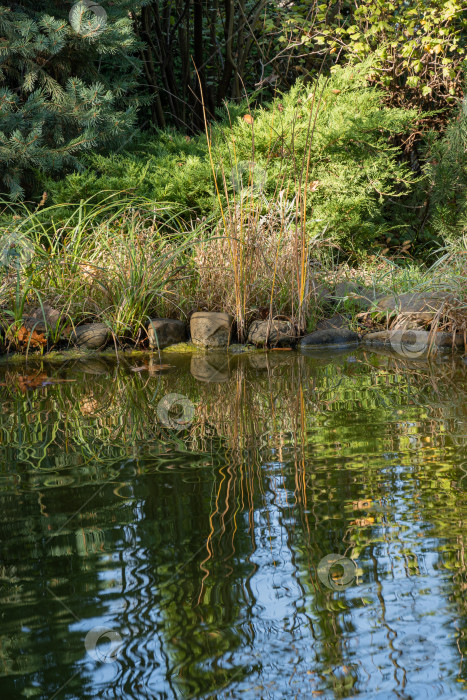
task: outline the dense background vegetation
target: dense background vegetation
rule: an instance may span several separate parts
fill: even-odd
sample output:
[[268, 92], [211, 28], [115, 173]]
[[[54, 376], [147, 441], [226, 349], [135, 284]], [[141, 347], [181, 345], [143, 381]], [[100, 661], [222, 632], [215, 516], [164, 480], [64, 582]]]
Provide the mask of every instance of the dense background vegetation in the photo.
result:
[[[0, 6], [0, 168], [4, 197], [0, 219], [7, 246], [25, 236], [34, 249], [32, 270], [22, 286], [17, 278], [4, 281], [10, 314], [18, 324], [32, 294], [65, 307], [75, 320], [106, 313], [116, 330], [136, 334], [144, 316], [155, 311], [187, 314], [192, 308], [230, 308], [243, 329], [253, 309], [263, 306], [292, 317], [303, 331], [312, 308], [313, 274], [343, 260], [362, 266], [375, 255], [405, 264], [409, 258], [426, 262], [439, 249], [464, 253], [467, 227], [467, 98], [463, 97], [467, 36], [467, 15], [461, 1], [361, 0], [329, 3], [256, 0], [117, 0], [102, 2], [27, 1]], [[160, 254], [171, 248], [163, 268]]]
[[[424, 162], [431, 179], [428, 190], [434, 185], [433, 202], [435, 208], [445, 199], [443, 189], [446, 168], [436, 167], [465, 146], [465, 118], [448, 128], [446, 140], [457, 144], [446, 157], [446, 148], [428, 137], [422, 140], [429, 126], [443, 128], [448, 118], [456, 113], [462, 93], [462, 62], [466, 56], [467, 18], [460, 1], [412, 2], [369, 0], [360, 3], [274, 2], [270, 0], [116, 0], [111, 3], [28, 1], [0, 7], [0, 125], [1, 139], [0, 158], [4, 187], [14, 199], [43, 193], [44, 175], [56, 176], [88, 167], [88, 176], [63, 187], [48, 181], [47, 188], [61, 201], [101, 189], [128, 189], [132, 177], [135, 189], [150, 172], [141, 194], [172, 199], [176, 196], [202, 213], [206, 208], [209, 185], [204, 174], [200, 191], [193, 192], [187, 181], [197, 179], [199, 164], [207, 155], [199, 139], [190, 138], [215, 118], [231, 122], [232, 115], [226, 116], [226, 99], [234, 116], [252, 106], [269, 103], [279, 91], [289, 90], [300, 76], [306, 85], [321, 73], [329, 75], [341, 65], [363, 66], [368, 85], [383, 91], [374, 93], [381, 104], [418, 110], [418, 121], [410, 111], [393, 144], [400, 148], [399, 160], [408, 159], [412, 172], [420, 175]], [[404, 226], [412, 229], [404, 240], [426, 235], [426, 208], [420, 203], [419, 217], [408, 216]], [[449, 211], [436, 211], [434, 229], [439, 233], [439, 219], [453, 228], [452, 209], [457, 213], [464, 208], [457, 195]], [[378, 154], [377, 119], [373, 117], [365, 147]], [[358, 144], [363, 111], [352, 135], [351, 119], [343, 126], [344, 140], [350, 134]], [[180, 167], [176, 160], [183, 161], [184, 176], [167, 183], [167, 172]], [[186, 147], [177, 135], [161, 135], [158, 129], [173, 126], [186, 137]], [[455, 167], [456, 191], [465, 174], [461, 161]], [[387, 115], [381, 111], [381, 133], [386, 129]], [[96, 154], [122, 154], [98, 161]], [[289, 111], [289, 123], [304, 116]], [[88, 162], [84, 156], [91, 151], [94, 157]], [[361, 209], [359, 191], [355, 209]], [[246, 147], [253, 148], [247, 133]], [[441, 195], [435, 192], [439, 180]], [[401, 181], [397, 174], [393, 187]]]
[[[123, 0], [97, 5], [49, 0], [38, 2], [27, 1], [0, 7], [0, 161], [4, 189], [14, 199], [41, 195], [45, 186], [56, 202], [80, 199], [103, 189], [129, 190], [155, 199], [179, 200], [201, 214], [212, 208], [211, 195], [215, 195], [205, 141], [195, 134], [205, 131], [205, 121], [221, 120], [228, 130], [238, 117], [274, 100], [278, 111], [284, 98], [289, 108], [274, 129], [274, 148], [287, 157], [292, 153], [280, 133], [290, 133], [299, 118], [307, 119], [298, 103], [304, 88], [283, 96], [300, 78], [305, 86], [321, 74], [329, 76], [342, 65], [356, 66], [366, 79], [367, 89], [376, 88], [368, 115], [365, 104], [357, 115], [353, 105], [354, 85], [349, 74], [346, 94], [333, 127], [338, 153], [329, 152], [333, 177], [341, 176], [351, 185], [340, 205], [350, 204], [351, 216], [360, 227], [359, 215], [369, 196], [351, 183], [362, 178], [348, 173], [341, 157], [359, 167], [363, 149], [375, 157], [373, 179], [381, 185], [380, 206], [374, 208], [376, 218], [392, 221], [379, 229], [380, 239], [399, 245], [408, 241], [422, 244], [447, 230], [463, 229], [465, 169], [465, 109], [458, 117], [463, 81], [461, 66], [466, 54], [467, 17], [459, 0], [423, 2], [372, 0], [328, 3], [261, 0]], [[397, 148], [388, 173], [379, 147], [387, 136], [388, 112], [382, 110], [380, 125], [374, 103], [408, 110], [405, 118], [394, 112], [391, 145]], [[416, 200], [394, 207], [387, 199], [413, 193], [413, 176], [400, 183], [404, 160], [413, 175], [425, 175], [424, 184], [415, 189]], [[251, 161], [256, 155], [249, 127], [236, 134]], [[448, 119], [455, 118], [441, 143], [428, 130], [443, 130]], [[82, 178], [73, 176], [64, 184], [53, 181], [70, 171], [86, 171]], [[262, 148], [272, 180], [276, 178], [271, 153]], [[453, 197], [445, 201], [446, 174], [451, 172]], [[376, 234], [371, 224], [365, 246], [371, 246]], [[334, 239], [341, 242], [347, 232], [337, 231]], [[336, 187], [331, 187], [329, 201], [335, 202]], [[312, 173], [312, 181], [321, 180], [321, 173]], [[316, 129], [319, 141], [324, 118]], [[264, 118], [257, 128], [270, 127]], [[361, 138], [361, 130], [368, 130], [365, 142]], [[171, 126], [177, 132], [159, 132]], [[367, 238], [363, 225], [359, 239]]]

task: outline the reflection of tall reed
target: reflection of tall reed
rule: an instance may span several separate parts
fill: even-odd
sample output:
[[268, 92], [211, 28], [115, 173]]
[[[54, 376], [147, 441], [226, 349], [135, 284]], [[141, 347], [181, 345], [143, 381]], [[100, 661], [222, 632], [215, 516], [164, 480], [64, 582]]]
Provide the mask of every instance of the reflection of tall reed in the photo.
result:
[[[346, 664], [348, 653], [343, 644], [353, 609], [358, 612], [362, 603], [323, 589], [316, 578], [316, 565], [323, 555], [336, 550], [354, 556], [359, 552], [378, 563], [380, 537], [374, 545], [373, 525], [368, 517], [353, 515], [356, 499], [374, 500], [397, 491], [398, 474], [381, 476], [375, 467], [376, 449], [390, 453], [406, 450], [412, 438], [431, 436], [437, 450], [412, 458], [413, 492], [419, 500], [417, 515], [424, 512], [418, 480], [440, 473], [437, 460], [450, 445], [456, 417], [465, 415], [465, 371], [460, 365], [401, 365], [390, 358], [360, 355], [357, 362], [319, 360], [276, 353], [229, 358], [230, 380], [217, 383], [197, 382], [182, 360], [178, 372], [156, 375], [128, 372], [127, 359], [116, 365], [103, 360], [48, 372], [79, 381], [22, 393], [18, 377], [25, 369], [2, 372], [0, 431], [5, 476], [15, 464], [31, 513], [35, 505], [47, 554], [69, 556], [73, 546], [91, 569], [93, 549], [120, 542], [125, 535], [125, 558], [112, 565], [121, 569], [124, 609], [121, 618], [135, 634], [126, 648], [128, 662], [125, 681], [136, 688], [135, 662], [141, 650], [149, 652], [154, 637], [178, 691], [194, 695], [201, 689], [221, 689], [246, 677], [251, 669], [240, 660], [227, 669], [216, 662], [223, 656], [254, 646], [256, 630], [245, 622], [254, 617], [256, 558], [261, 555], [273, 578], [286, 563], [297, 595], [290, 613], [290, 630], [308, 629], [317, 653], [316, 671], [324, 686], [345, 697], [338, 675], [327, 671]], [[51, 488], [61, 484], [64, 495], [68, 477], [94, 495], [106, 485], [114, 500], [92, 501], [83, 513], [83, 522], [73, 521], [53, 539], [54, 530], [68, 521], [50, 507], [60, 502]], [[186, 394], [197, 407], [191, 427], [176, 434], [160, 425], [156, 408], [161, 397], [173, 391]], [[418, 559], [405, 549], [406, 576], [418, 576]], [[65, 493], [77, 508], [86, 500], [78, 487]], [[53, 557], [43, 557], [44, 580], [51, 579]], [[7, 504], [12, 483], [1, 481], [0, 494]], [[96, 576], [91, 589], [98, 594], [107, 583]], [[115, 528], [116, 508], [123, 512], [124, 527]], [[459, 568], [457, 595], [462, 593], [464, 562]], [[449, 479], [440, 479], [438, 488], [449, 494]], [[440, 535], [449, 534], [438, 511]], [[378, 425], [385, 425], [384, 436], [373, 436]], [[395, 541], [393, 530], [389, 529], [384, 545]], [[397, 411], [402, 410], [411, 418], [404, 422]], [[253, 670], [261, 679], [261, 660]], [[76, 531], [82, 539], [80, 545], [72, 538]], [[151, 478], [160, 469], [164, 479]], [[164, 488], [169, 473], [172, 489]], [[105, 527], [105, 538], [97, 535]]]
[[[394, 407], [405, 402], [429, 402], [432, 407], [430, 418], [436, 432], [438, 420], [462, 401], [461, 367], [453, 360], [452, 364], [411, 363], [381, 355], [378, 368], [366, 363], [315, 364], [302, 357], [288, 358], [265, 354], [249, 358], [236, 356], [226, 360], [231, 376], [229, 380], [218, 384], [198, 382], [186, 371], [153, 375], [127, 372], [132, 362], [124, 359], [118, 364], [101, 360], [91, 362], [88, 371], [86, 363], [77, 362], [59, 370], [51, 370], [52, 365], [31, 364], [29, 369], [9, 369], [0, 376], [4, 411], [0, 429], [3, 435], [2, 444], [17, 450], [23, 444], [62, 447], [67, 445], [67, 452], [74, 451], [94, 460], [96, 465], [105, 463], [104, 450], [130, 449], [139, 442], [151, 443], [161, 439], [169, 444], [174, 438], [195, 453], [208, 453], [221, 444], [228, 449], [234, 463], [240, 463], [249, 451], [275, 447], [281, 456], [284, 445], [290, 446], [290, 439], [298, 447], [313, 444], [333, 444], [333, 417], [343, 405], [368, 412], [379, 411], [380, 418], [391, 417]], [[195, 417], [189, 429], [177, 434], [162, 426], [157, 416], [157, 404], [162, 397], [176, 388], [178, 393], [185, 393], [196, 405]], [[77, 382], [53, 385], [30, 391], [22, 388], [21, 380], [24, 374], [34, 375], [46, 369], [51, 376], [74, 378]], [[297, 488], [303, 489], [302, 477], [297, 476]], [[422, 386], [410, 393], [417, 380]]]

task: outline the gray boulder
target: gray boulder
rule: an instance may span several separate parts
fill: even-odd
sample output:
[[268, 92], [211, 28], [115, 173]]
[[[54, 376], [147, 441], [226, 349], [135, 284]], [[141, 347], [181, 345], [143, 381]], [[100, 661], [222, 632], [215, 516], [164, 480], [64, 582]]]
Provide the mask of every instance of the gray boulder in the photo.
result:
[[435, 317], [442, 317], [444, 306], [454, 299], [448, 292], [423, 292], [422, 293], [412, 292], [407, 293], [396, 296], [393, 295], [382, 298], [377, 303], [376, 310], [387, 315], [396, 317], [391, 326], [391, 330], [422, 330], [427, 328], [434, 321]]
[[325, 346], [341, 346], [354, 345], [358, 343], [359, 337], [357, 333], [347, 328], [320, 330], [317, 330], [312, 333], [307, 335], [300, 340], [300, 348], [305, 349], [316, 346], [316, 347]]
[[251, 324], [248, 335], [248, 342], [253, 344], [257, 347], [266, 347], [266, 345], [273, 347], [289, 347], [295, 344], [297, 339], [295, 329], [290, 321], [275, 320], [271, 321], [267, 320], [263, 321], [257, 320]]
[[324, 319], [319, 322], [316, 327], [316, 330], [325, 330], [336, 329], [349, 328], [350, 322], [350, 315], [336, 314], [328, 319]]
[[90, 324], [84, 324], [75, 328], [70, 335], [70, 341], [80, 348], [93, 349], [100, 349], [105, 346], [109, 338], [110, 334], [109, 328], [104, 323], [92, 323]]
[[392, 295], [379, 299], [376, 308], [381, 311], [386, 311], [398, 313], [426, 313], [434, 315], [448, 302], [453, 300], [453, 295], [447, 292], [436, 292], [411, 292], [402, 294], [398, 296]]
[[34, 330], [34, 331], [43, 333], [51, 329], [55, 329], [61, 317], [61, 312], [46, 304], [41, 307], [36, 308], [24, 321], [24, 326], [30, 331]]
[[201, 347], [224, 347], [229, 344], [231, 336], [233, 323], [233, 318], [230, 314], [221, 312], [197, 312], [192, 315], [190, 322], [190, 327], [191, 337], [194, 344]]
[[332, 292], [325, 284], [318, 282], [312, 277], [310, 287], [310, 294], [312, 298], [316, 301], [319, 306], [327, 306], [332, 307], [335, 303]]
[[340, 298], [347, 297], [353, 295], [360, 295], [362, 288], [357, 284], [351, 281], [344, 281], [339, 283], [335, 286], [334, 293], [334, 297]]
[[338, 302], [344, 298], [350, 298], [355, 305], [361, 310], [364, 311], [369, 309], [374, 306], [379, 296], [374, 290], [359, 285], [351, 281], [344, 281], [336, 285], [334, 292], [334, 296]]
[[464, 346], [463, 335], [460, 333], [456, 334], [453, 342], [453, 335], [449, 333], [441, 332], [432, 333], [427, 331], [407, 329], [398, 329], [369, 333], [363, 337], [363, 344], [371, 346], [379, 346], [388, 347], [398, 354], [407, 358], [425, 357], [431, 352], [435, 352], [440, 348], [448, 348], [455, 347], [460, 348]]

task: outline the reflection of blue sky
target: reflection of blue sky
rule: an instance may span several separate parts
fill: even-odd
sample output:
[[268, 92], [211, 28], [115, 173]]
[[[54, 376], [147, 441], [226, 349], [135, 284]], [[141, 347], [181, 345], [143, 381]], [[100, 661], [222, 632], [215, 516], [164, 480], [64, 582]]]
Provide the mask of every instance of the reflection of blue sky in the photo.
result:
[[[342, 628], [341, 663], [329, 666], [328, 675], [339, 679], [352, 672], [358, 676], [359, 698], [407, 698], [464, 697], [454, 683], [460, 656], [454, 643], [456, 610], [448, 601], [450, 574], [440, 566], [437, 550], [443, 543], [432, 537], [427, 523], [413, 518], [419, 511], [419, 505], [412, 500], [411, 483], [404, 478], [411, 466], [393, 462], [385, 467], [393, 476], [390, 505], [378, 506], [384, 521], [374, 525], [372, 560], [366, 547], [357, 561], [364, 573], [354, 585], [339, 593], [326, 592], [325, 601], [345, 601], [345, 610], [337, 614]], [[294, 538], [294, 530], [298, 525], [293, 493], [285, 487], [286, 464], [275, 462], [262, 465], [268, 486], [254, 512], [254, 547], [247, 557], [251, 572], [239, 623], [244, 644], [214, 662], [221, 667], [234, 669], [245, 665], [252, 670], [248, 678], [235, 680], [235, 673], [225, 697], [258, 698], [259, 688], [270, 697], [310, 697], [313, 690], [322, 691], [321, 697], [336, 697], [323, 681], [324, 655], [328, 641], [320, 623], [327, 615], [324, 607], [317, 613], [314, 590], [319, 584], [307, 568], [307, 560]], [[84, 659], [89, 681], [99, 687], [118, 682], [119, 674], [131, 675], [133, 684], [140, 680], [146, 692], [167, 693], [166, 675], [175, 672], [167, 656], [164, 614], [153, 601], [159, 594], [145, 564], [152, 556], [139, 544], [136, 525], [124, 527], [119, 555], [103, 557], [99, 578], [105, 582], [100, 592], [102, 615], [72, 626], [84, 633], [91, 627], [105, 624], [121, 632], [126, 650], [119, 663], [97, 666]], [[124, 612], [126, 620], [137, 614], [134, 628], [122, 629], [120, 615]], [[125, 597], [121, 597], [122, 586], [121, 569], [116, 560], [123, 564], [125, 575]], [[415, 552], [418, 558], [411, 574], [409, 566]], [[248, 514], [243, 514], [243, 526], [248, 528]], [[141, 518], [141, 511], [135, 508], [135, 522]], [[375, 561], [377, 565], [377, 581], [374, 572]]]
[[[347, 609], [340, 617], [343, 628], [342, 667], [358, 668], [360, 696], [369, 698], [381, 693], [381, 697], [390, 697], [393, 690], [398, 690], [402, 697], [434, 697], [445, 694], [449, 697], [462, 697], [462, 691], [455, 688], [455, 675], [459, 657], [454, 641], [455, 608], [447, 601], [449, 573], [438, 569], [437, 539], [427, 536], [426, 523], [410, 521], [411, 503], [403, 478], [409, 467], [392, 465], [390, 469], [401, 478], [395, 481], [400, 491], [391, 494], [391, 513], [386, 525], [378, 528], [381, 542], [374, 547], [378, 580], [373, 575], [373, 562], [363, 553], [358, 563], [364, 569], [363, 577], [344, 593], [334, 594], [333, 599], [346, 599]], [[269, 464], [262, 467], [270, 470], [270, 489], [263, 498], [264, 507], [255, 511], [255, 550], [248, 560], [257, 567], [250, 581], [251, 592], [255, 600], [251, 625], [254, 631], [254, 650], [260, 651], [261, 671], [239, 685], [238, 690], [247, 696], [263, 684], [271, 692], [279, 692], [290, 675], [290, 691], [305, 697], [308, 690], [323, 688], [313, 669], [320, 665], [321, 651], [326, 642], [318, 627], [319, 621], [308, 605], [312, 587], [303, 585], [303, 575], [294, 559], [293, 544], [290, 540], [290, 527], [293, 523], [293, 494], [285, 491], [283, 478], [273, 473], [279, 465]], [[417, 572], [408, 572], [408, 560], [417, 553]], [[284, 511], [289, 522], [287, 531], [283, 526]], [[337, 677], [343, 671], [336, 666], [333, 671]]]

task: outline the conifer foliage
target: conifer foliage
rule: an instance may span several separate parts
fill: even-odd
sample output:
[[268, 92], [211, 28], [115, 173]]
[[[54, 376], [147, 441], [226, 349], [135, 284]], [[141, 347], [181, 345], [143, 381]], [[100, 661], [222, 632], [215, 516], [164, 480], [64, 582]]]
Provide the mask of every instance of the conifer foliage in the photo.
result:
[[425, 156], [427, 160], [426, 170], [429, 180], [429, 195], [432, 212], [430, 225], [435, 233], [453, 241], [467, 235], [467, 95], [463, 99], [458, 116], [449, 123], [442, 138], [437, 138], [437, 134], [430, 134], [429, 142]]
[[[299, 80], [292, 90], [279, 96], [270, 104], [249, 112], [247, 103], [229, 103], [223, 118], [209, 127], [212, 156], [217, 175], [217, 189], [214, 181], [206, 135], [202, 134], [189, 139], [176, 132], [165, 131], [150, 139], [146, 136], [118, 154], [105, 155], [92, 153], [85, 156], [86, 170], [47, 184], [47, 190], [55, 203], [78, 201], [82, 198], [106, 198], [109, 190], [130, 192], [156, 202], [170, 202], [181, 205], [195, 216], [221, 216], [217, 190], [225, 211], [230, 210], [239, 195], [235, 180], [240, 166], [254, 162], [265, 178], [254, 192], [255, 205], [265, 214], [277, 200], [293, 202], [300, 187], [305, 187], [301, 164], [307, 163], [309, 175], [306, 199], [306, 228], [311, 238], [317, 238], [324, 230], [328, 240], [348, 253], [366, 249], [401, 227], [401, 222], [392, 220], [385, 209], [390, 199], [396, 201], [411, 190], [414, 176], [407, 164], [399, 158], [399, 149], [392, 144], [397, 135], [409, 131], [418, 118], [417, 110], [405, 110], [383, 106], [382, 91], [368, 85], [365, 77], [368, 65], [357, 67], [337, 68], [328, 80], [324, 75], [311, 84]], [[310, 139], [310, 115], [316, 126]]]
[[20, 199], [31, 190], [35, 175], [51, 173], [58, 174], [67, 166], [79, 167], [79, 152], [121, 140], [134, 129], [138, 99], [135, 89], [141, 66], [133, 54], [138, 46], [128, 17], [123, 11], [126, 0], [116, 0], [106, 13], [104, 23], [90, 11], [85, 2], [74, 8], [82, 28], [79, 32], [71, 26], [69, 15], [72, 5], [50, 0], [40, 3], [25, 2], [9, 6], [0, 5], [0, 189], [15, 199]]

